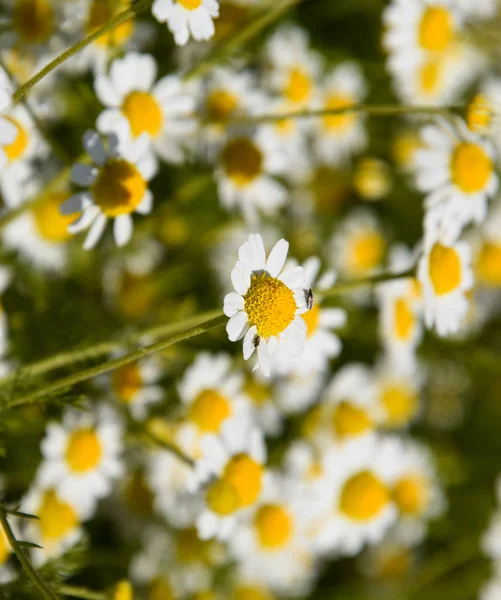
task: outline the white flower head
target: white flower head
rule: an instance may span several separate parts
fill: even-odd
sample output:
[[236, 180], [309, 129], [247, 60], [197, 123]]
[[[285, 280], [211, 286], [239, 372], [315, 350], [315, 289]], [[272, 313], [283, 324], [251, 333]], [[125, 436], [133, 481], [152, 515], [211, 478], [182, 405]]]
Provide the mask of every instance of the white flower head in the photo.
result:
[[296, 267], [283, 271], [287, 256], [289, 245], [284, 239], [277, 241], [267, 260], [262, 237], [258, 234], [250, 234], [248, 240], [239, 248], [239, 258], [232, 272], [232, 280], [235, 291], [226, 295], [224, 301], [224, 314], [230, 318], [227, 325], [228, 335], [231, 341], [236, 341], [244, 337], [243, 348], [244, 359], [248, 360], [257, 348], [258, 364], [264, 375], [269, 376], [271, 371], [271, 357], [280, 345], [293, 356], [300, 356], [304, 347], [306, 336], [306, 324], [300, 315], [307, 310], [303, 267]]
[[155, 18], [160, 22], [166, 22], [169, 29], [173, 34], [176, 44], [181, 45], [185, 45], [191, 36], [197, 41], [210, 39], [214, 35], [215, 29], [213, 19], [219, 16], [219, 5], [218, 0], [155, 0], [152, 7], [152, 12]]

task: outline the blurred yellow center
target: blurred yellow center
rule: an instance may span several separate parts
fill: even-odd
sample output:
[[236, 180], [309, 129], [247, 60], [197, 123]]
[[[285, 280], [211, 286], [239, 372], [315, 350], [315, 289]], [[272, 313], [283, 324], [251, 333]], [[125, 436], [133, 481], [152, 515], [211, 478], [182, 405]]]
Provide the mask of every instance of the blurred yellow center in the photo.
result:
[[412, 164], [416, 150], [421, 149], [422, 143], [418, 134], [409, 131], [399, 134], [396, 138], [392, 148], [392, 154], [394, 159], [399, 166], [403, 168], [408, 168]]
[[128, 509], [135, 514], [145, 517], [151, 516], [154, 497], [153, 498], [153, 493], [148, 484], [144, 475], [141, 471], [137, 470], [129, 477], [124, 490], [124, 499]]
[[4, 146], [4, 150], [9, 160], [13, 161], [21, 158], [27, 148], [29, 141], [29, 136], [28, 132], [19, 122], [14, 119], [10, 117], [4, 117], [9, 121], [16, 127], [16, 137], [12, 143]]
[[148, 133], [151, 137], [156, 137], [162, 129], [163, 117], [161, 108], [156, 99], [149, 93], [141, 91], [133, 91], [125, 99], [122, 108], [123, 113], [129, 121], [130, 128], [133, 136], [137, 137], [143, 133]]
[[452, 16], [447, 8], [439, 6], [428, 6], [425, 11], [422, 17], [419, 29], [419, 44], [426, 50], [439, 52], [445, 50], [452, 41], [454, 34], [454, 26]]
[[246, 454], [238, 454], [231, 458], [224, 470], [223, 478], [225, 482], [233, 486], [238, 495], [240, 506], [244, 507], [249, 506], [256, 501], [261, 491], [262, 484], [263, 466], [257, 462]]
[[484, 242], [481, 248], [477, 261], [477, 273], [480, 281], [485, 284], [496, 287], [501, 285], [501, 245], [494, 244], [490, 242]]
[[387, 169], [384, 162], [374, 159], [368, 158], [360, 161], [353, 178], [353, 185], [358, 194], [363, 198], [370, 200], [375, 200], [380, 198], [386, 194], [391, 188], [391, 180]]
[[[117, 13], [130, 7], [130, 0], [92, 0], [89, 9], [86, 30], [88, 34], [104, 25], [114, 17]], [[130, 38], [134, 31], [134, 19], [129, 19], [98, 38], [95, 43], [101, 46], [120, 46], [125, 44]]]
[[375, 231], [369, 230], [353, 239], [351, 250], [348, 259], [348, 266], [351, 271], [358, 272], [363, 272], [374, 269], [381, 263], [385, 249], [385, 242], [381, 235]]
[[386, 506], [389, 501], [389, 494], [385, 485], [374, 475], [369, 471], [363, 471], [348, 479], [344, 485], [340, 498], [340, 510], [347, 516], [352, 519], [360, 521], [367, 521], [377, 517]]
[[70, 505], [58, 498], [55, 490], [51, 489], [45, 492], [37, 515], [40, 519], [39, 524], [41, 535], [45, 542], [52, 542], [61, 539], [77, 526], [79, 522], [78, 516]]
[[215, 390], [208, 389], [201, 392], [194, 401], [191, 406], [189, 412], [189, 418], [204, 432], [218, 432], [222, 424], [232, 413], [231, 405], [228, 399]]
[[307, 327], [307, 337], [312, 336], [317, 330], [319, 325], [320, 317], [320, 305], [317, 300], [311, 309], [307, 312], [300, 315], [305, 322]]
[[458, 145], [454, 151], [451, 160], [451, 172], [453, 181], [464, 193], [473, 193], [481, 191], [485, 188], [493, 172], [493, 164], [491, 159], [481, 146], [471, 143], [464, 142]]
[[8, 558], [11, 552], [10, 545], [0, 525], [0, 565], [4, 564]]
[[405, 341], [409, 340], [412, 335], [415, 328], [416, 320], [413, 312], [406, 298], [401, 297], [396, 299], [394, 306], [394, 326], [395, 330], [394, 333], [397, 338]]
[[432, 95], [436, 93], [442, 72], [442, 64], [440, 60], [431, 59], [423, 62], [423, 63], [419, 68], [418, 72], [421, 90], [425, 93]]
[[13, 25], [18, 34], [23, 42], [40, 44], [48, 41], [54, 30], [54, 10], [49, 0], [16, 0], [13, 9]]
[[411, 475], [401, 479], [396, 485], [393, 493], [395, 502], [402, 513], [409, 515], [417, 515], [421, 513], [427, 501], [428, 491], [426, 483], [423, 478], [417, 475]]
[[60, 205], [70, 196], [66, 193], [56, 193], [47, 197], [44, 201], [33, 208], [33, 214], [36, 226], [40, 235], [45, 239], [51, 242], [58, 243], [64, 242], [72, 236], [68, 231], [69, 224], [75, 220], [75, 214], [67, 216], [60, 214]]
[[386, 412], [386, 424], [393, 427], [398, 427], [406, 425], [415, 414], [417, 410], [418, 402], [418, 398], [414, 390], [409, 387], [401, 385], [392, 385], [384, 389], [382, 396], [382, 402]]
[[232, 180], [234, 184], [241, 187], [245, 187], [261, 174], [262, 170], [264, 157], [261, 151], [250, 138], [237, 138], [228, 142], [225, 147], [222, 154], [222, 165], [228, 177]]
[[234, 512], [240, 508], [240, 499], [237, 491], [233, 485], [223, 479], [220, 479], [209, 485], [206, 494], [206, 500], [207, 504], [212, 511], [221, 516], [226, 516]]
[[256, 514], [254, 523], [259, 541], [264, 548], [271, 549], [277, 549], [287, 544], [292, 535], [293, 529], [293, 524], [291, 516], [286, 509], [279, 505], [268, 504], [261, 507]]
[[181, 563], [191, 563], [209, 559], [207, 558], [208, 550], [210, 546], [210, 541], [200, 540], [197, 533], [196, 529], [192, 528], [177, 530], [175, 533], [176, 556]]
[[270, 390], [268, 386], [261, 383], [254, 378], [249, 377], [244, 386], [244, 391], [257, 406], [261, 406], [267, 402], [270, 398]]
[[332, 425], [336, 436], [342, 439], [345, 438], [359, 436], [373, 428], [372, 419], [366, 411], [346, 401], [341, 401], [335, 408], [332, 418]]
[[113, 594], [113, 600], [133, 600], [133, 590], [131, 584], [127, 581], [120, 581], [115, 587]]
[[116, 396], [123, 402], [127, 404], [131, 403], [140, 389], [142, 388], [143, 384], [140, 368], [138, 362], [132, 362], [113, 371], [112, 376], [112, 388]]
[[[341, 132], [348, 128], [356, 121], [357, 117], [355, 113], [351, 112], [352, 113], [333, 114], [324, 116], [323, 121], [325, 128], [331, 130], [337, 130]], [[341, 110], [356, 104], [355, 98], [347, 94], [337, 93], [333, 93], [327, 97], [324, 108], [328, 110]]]
[[492, 108], [487, 98], [482, 94], [477, 94], [468, 105], [466, 115], [466, 121], [470, 130], [476, 133], [482, 133], [488, 131], [491, 124], [491, 120], [493, 115]]
[[223, 122], [228, 120], [237, 107], [238, 105], [238, 99], [235, 95], [228, 91], [223, 89], [212, 91], [212, 93], [207, 97], [207, 113], [210, 120]]
[[441, 295], [447, 294], [457, 289], [461, 282], [461, 260], [458, 254], [454, 248], [446, 247], [437, 242], [432, 249], [429, 258], [429, 275], [436, 294]]
[[292, 102], [295, 103], [305, 102], [310, 98], [312, 90], [312, 84], [310, 76], [307, 72], [299, 68], [294, 68], [289, 72], [289, 76], [284, 90], [284, 94], [287, 99]]
[[175, 597], [172, 591], [172, 589], [168, 581], [163, 577], [155, 580], [149, 585], [147, 599], [150, 600], [174, 600]]
[[257, 587], [244, 585], [246, 586], [238, 586], [233, 592], [232, 600], [273, 600], [271, 594], [264, 589]]
[[100, 462], [102, 455], [102, 448], [101, 443], [97, 436], [96, 432], [92, 429], [80, 429], [73, 432], [69, 439], [66, 451], [66, 460], [69, 466], [70, 470], [79, 473], [84, 473], [95, 468]]
[[90, 187], [95, 201], [107, 217], [115, 217], [124, 214], [128, 214], [134, 211], [141, 202], [144, 196], [147, 186], [146, 182], [136, 167], [136, 166], [121, 158], [110, 159], [100, 170], [95, 183]]
[[202, 0], [177, 0], [177, 3], [184, 7], [185, 9], [190, 10], [195, 10], [200, 7], [201, 3], [202, 5]]

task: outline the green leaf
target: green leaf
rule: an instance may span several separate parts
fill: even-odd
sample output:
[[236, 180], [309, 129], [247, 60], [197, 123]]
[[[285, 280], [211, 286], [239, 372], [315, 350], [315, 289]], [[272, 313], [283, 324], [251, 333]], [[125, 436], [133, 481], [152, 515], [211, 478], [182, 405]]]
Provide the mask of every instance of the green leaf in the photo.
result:
[[43, 549], [43, 547], [37, 544], [31, 542], [25, 541], [17, 541], [18, 545], [24, 548], [30, 548]]

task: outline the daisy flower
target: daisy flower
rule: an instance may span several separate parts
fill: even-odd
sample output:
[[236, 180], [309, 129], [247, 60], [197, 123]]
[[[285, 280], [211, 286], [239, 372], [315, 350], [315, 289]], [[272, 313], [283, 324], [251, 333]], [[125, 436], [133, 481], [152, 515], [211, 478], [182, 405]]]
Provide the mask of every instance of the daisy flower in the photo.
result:
[[494, 195], [499, 186], [499, 180], [495, 170], [495, 154], [491, 143], [470, 132], [462, 120], [458, 120], [454, 129], [443, 119], [438, 126], [428, 126], [423, 129], [422, 136], [426, 146], [416, 152], [416, 180], [418, 188], [427, 194], [425, 202], [427, 212], [426, 219], [435, 219], [434, 213], [439, 213], [444, 229], [456, 232], [472, 222], [481, 223], [487, 216], [488, 199]]
[[425, 235], [424, 242], [424, 252], [418, 266], [418, 278], [423, 290], [425, 324], [429, 328], [434, 327], [439, 335], [446, 336], [457, 332], [468, 311], [469, 304], [466, 294], [473, 286], [474, 282], [471, 266], [471, 249], [465, 241], [460, 241], [453, 243], [447, 243], [441, 240], [438, 231], [430, 232]]
[[123, 472], [123, 465], [121, 460], [122, 444], [122, 426], [114, 412], [103, 404], [95, 413], [77, 411], [73, 409], [65, 410], [61, 423], [51, 422], [47, 427], [46, 435], [41, 444], [41, 450], [44, 460], [40, 468], [40, 485], [47, 487], [51, 486], [55, 488], [59, 497], [76, 502], [83, 498], [99, 499], [110, 494], [113, 480], [121, 476]]
[[[346, 113], [342, 114], [326, 115], [316, 121], [316, 134], [315, 149], [320, 159], [329, 164], [337, 164], [345, 162], [354, 154], [364, 149], [367, 143], [367, 137], [364, 124], [364, 120], [358, 113]], [[331, 110], [344, 109], [362, 102], [367, 93], [364, 77], [358, 65], [354, 63], [343, 63], [326, 76], [322, 88], [321, 102], [319, 109]]]
[[153, 16], [160, 22], [166, 22], [169, 29], [173, 34], [176, 44], [181, 45], [185, 45], [191, 36], [197, 41], [210, 39], [214, 35], [215, 29], [213, 19], [219, 17], [219, 4], [218, 0], [155, 0], [152, 7]]
[[501, 129], [501, 78], [490, 75], [481, 85], [479, 91], [472, 99], [467, 106], [465, 118], [467, 126], [474, 134], [487, 136], [494, 145], [498, 156], [501, 149], [501, 145], [499, 141], [499, 132]]
[[83, 139], [84, 147], [94, 161], [93, 165], [78, 163], [73, 166], [72, 173], [73, 182], [89, 189], [74, 195], [61, 206], [61, 214], [68, 215], [82, 213], [80, 217], [71, 224], [68, 229], [73, 235], [90, 227], [83, 246], [86, 251], [93, 248], [100, 238], [109, 218], [114, 219], [114, 236], [117, 246], [122, 246], [128, 243], [132, 235], [133, 224], [131, 213], [148, 214], [152, 209], [153, 196], [147, 186], [149, 180], [154, 176], [156, 168], [155, 163], [148, 151], [148, 138], [144, 135], [131, 142], [126, 142], [113, 133], [108, 136], [106, 148], [98, 134], [93, 131], [87, 131]]
[[276, 402], [281, 412], [286, 415], [294, 415], [302, 413], [315, 403], [319, 398], [325, 383], [326, 375], [324, 371], [315, 370], [303, 376], [293, 373], [284, 377], [280, 377], [275, 380], [275, 394]]
[[183, 87], [181, 80], [176, 75], [166, 76], [156, 81], [157, 71], [157, 64], [152, 55], [129, 52], [122, 58], [114, 59], [108, 73], [97, 74], [94, 84], [95, 90], [99, 99], [107, 108], [97, 117], [96, 126], [101, 133], [109, 134], [122, 129], [125, 124], [133, 140], [145, 133], [149, 138], [154, 152], [167, 162], [180, 164], [184, 159], [184, 146], [195, 128], [195, 121], [186, 118], [194, 114], [195, 107], [194, 98]]
[[392, 182], [389, 165], [381, 159], [370, 157], [365, 157], [358, 161], [353, 176], [353, 186], [358, 195], [364, 200], [373, 202], [381, 200], [391, 192], [392, 186]]
[[474, 254], [474, 264], [476, 280], [484, 287], [494, 289], [501, 287], [501, 203], [496, 202], [489, 213], [489, 217], [482, 225], [479, 237], [478, 243], [473, 244]]
[[239, 258], [232, 272], [232, 280], [235, 291], [226, 295], [224, 301], [224, 314], [230, 318], [226, 328], [230, 341], [236, 341], [244, 337], [243, 348], [244, 359], [248, 361], [257, 347], [259, 367], [265, 376], [270, 376], [271, 357], [280, 345], [292, 356], [299, 357], [304, 349], [307, 327], [300, 315], [307, 311], [304, 283], [304, 272], [301, 266], [282, 271], [286, 261], [289, 244], [283, 239], [278, 241], [266, 259], [263, 238], [258, 234], [250, 234], [248, 240], [239, 248]]

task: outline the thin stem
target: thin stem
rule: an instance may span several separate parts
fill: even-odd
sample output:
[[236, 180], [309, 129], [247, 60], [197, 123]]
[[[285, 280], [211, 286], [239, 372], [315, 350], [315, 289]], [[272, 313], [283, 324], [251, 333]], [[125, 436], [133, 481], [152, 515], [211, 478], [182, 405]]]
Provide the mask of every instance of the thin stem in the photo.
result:
[[82, 587], [78, 587], [65, 585], [63, 585], [58, 588], [59, 593], [63, 595], [84, 600], [106, 600], [106, 595], [100, 592], [96, 592]]
[[43, 598], [50, 600], [58, 600], [56, 596], [42, 579], [34, 568], [15, 537], [8, 521], [7, 512], [4, 505], [0, 505], [0, 521], [4, 532], [13, 550], [28, 576], [39, 591]]
[[94, 41], [146, 9], [152, 4], [153, 0], [140, 0], [136, 4], [123, 11], [111, 19], [101, 27], [97, 29], [62, 53], [49, 63], [13, 93], [12, 98], [14, 103], [19, 102], [27, 93], [30, 89], [56, 68], [75, 54], [82, 50]]
[[322, 298], [334, 297], [361, 287], [372, 286], [382, 283], [394, 280], [413, 277], [415, 276], [415, 267], [411, 268], [401, 272], [384, 272], [364, 278], [340, 281], [329, 289], [321, 293]]
[[143, 431], [141, 434], [145, 441], [148, 441], [155, 445], [175, 455], [179, 459], [187, 465], [193, 467], [195, 463], [192, 459], [181, 451], [177, 446], [159, 438], [150, 431]]

